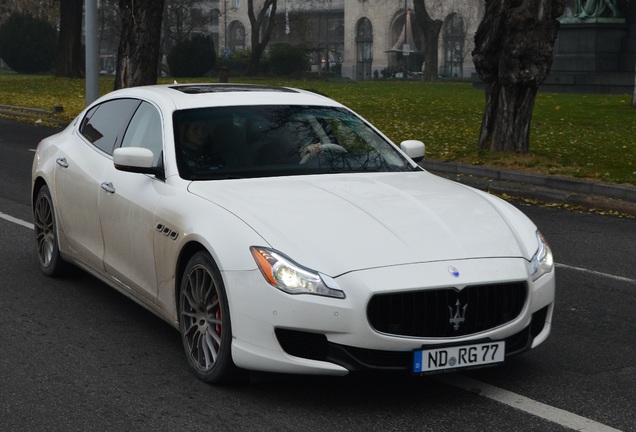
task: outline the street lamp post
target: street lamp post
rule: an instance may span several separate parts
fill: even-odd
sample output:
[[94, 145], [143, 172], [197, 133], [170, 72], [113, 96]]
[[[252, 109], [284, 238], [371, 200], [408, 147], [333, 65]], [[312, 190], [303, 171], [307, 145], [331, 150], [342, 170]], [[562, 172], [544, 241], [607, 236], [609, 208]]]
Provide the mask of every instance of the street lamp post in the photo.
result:
[[99, 71], [98, 52], [97, 29], [97, 0], [85, 0], [85, 46], [86, 92], [86, 104], [88, 105], [94, 101], [99, 97]]
[[408, 0], [404, 0], [404, 18], [405, 16], [404, 30], [403, 56], [404, 63], [403, 72], [403, 79], [406, 80], [408, 73], [408, 60], [410, 52], [410, 47], [407, 42], [408, 42], [408, 37], [407, 30], [409, 27], [407, 21], [409, 18], [407, 4]]
[[224, 48], [226, 52], [228, 47], [227, 42], [227, 0], [224, 0]]

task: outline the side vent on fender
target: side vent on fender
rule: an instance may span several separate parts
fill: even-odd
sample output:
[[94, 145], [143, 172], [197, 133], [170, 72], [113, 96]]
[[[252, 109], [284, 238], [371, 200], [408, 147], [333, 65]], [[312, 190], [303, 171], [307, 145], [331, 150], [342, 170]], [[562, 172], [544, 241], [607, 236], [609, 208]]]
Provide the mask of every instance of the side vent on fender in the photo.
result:
[[178, 233], [167, 226], [163, 224], [159, 223], [156, 227], [156, 230], [172, 240], [176, 240], [177, 239], [179, 235]]

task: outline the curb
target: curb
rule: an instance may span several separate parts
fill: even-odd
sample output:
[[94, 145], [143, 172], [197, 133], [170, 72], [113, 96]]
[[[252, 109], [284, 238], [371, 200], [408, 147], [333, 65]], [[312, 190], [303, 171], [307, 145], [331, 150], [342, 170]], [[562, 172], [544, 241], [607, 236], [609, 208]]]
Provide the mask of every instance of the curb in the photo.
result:
[[420, 166], [433, 173], [452, 180], [495, 194], [505, 194], [516, 197], [538, 200], [544, 202], [567, 204], [581, 207], [591, 210], [611, 211], [636, 217], [636, 187], [619, 186], [553, 176], [547, 176], [513, 171], [499, 170], [491, 168], [428, 160], [420, 162]]
[[6, 105], [0, 105], [0, 113], [8, 116], [23, 117], [37, 120], [50, 122], [58, 125], [64, 127], [68, 125], [67, 121], [52, 118], [51, 116], [64, 111], [63, 107], [57, 105], [52, 107], [51, 111], [43, 109]]

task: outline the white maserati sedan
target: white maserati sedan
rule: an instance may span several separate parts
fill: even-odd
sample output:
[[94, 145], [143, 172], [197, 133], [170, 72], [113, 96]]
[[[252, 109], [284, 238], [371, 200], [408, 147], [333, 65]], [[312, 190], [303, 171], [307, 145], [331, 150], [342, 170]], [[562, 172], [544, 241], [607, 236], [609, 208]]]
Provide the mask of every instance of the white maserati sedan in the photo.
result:
[[412, 139], [397, 146], [362, 117], [327, 97], [298, 89], [235, 84], [178, 84], [131, 88], [113, 92], [92, 103], [64, 130], [39, 142], [32, 169], [32, 198], [37, 251], [42, 272], [57, 277], [71, 265], [83, 269], [158, 315], [179, 330], [188, 364], [198, 378], [213, 383], [232, 381], [246, 370], [304, 374], [344, 375], [356, 371], [401, 371], [417, 375], [501, 364], [507, 357], [533, 348], [545, 341], [550, 332], [555, 294], [555, 274], [551, 250], [535, 225], [513, 206], [488, 194], [428, 173], [416, 163], [424, 158], [424, 143]]

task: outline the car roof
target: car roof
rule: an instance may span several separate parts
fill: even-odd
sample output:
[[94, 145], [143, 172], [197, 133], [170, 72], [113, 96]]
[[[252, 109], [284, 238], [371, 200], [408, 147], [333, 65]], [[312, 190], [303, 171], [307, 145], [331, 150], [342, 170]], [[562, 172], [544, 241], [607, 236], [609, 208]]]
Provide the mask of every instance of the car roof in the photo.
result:
[[151, 100], [163, 105], [167, 103], [174, 104], [175, 110], [219, 106], [256, 105], [298, 105], [343, 106], [342, 105], [325, 96], [313, 91], [294, 88], [247, 84], [194, 83], [196, 84], [173, 84], [133, 87], [112, 92], [107, 95], [108, 99], [127, 97], [132, 97]]

